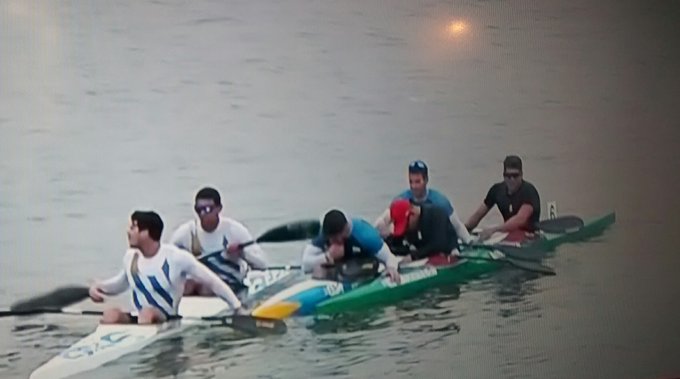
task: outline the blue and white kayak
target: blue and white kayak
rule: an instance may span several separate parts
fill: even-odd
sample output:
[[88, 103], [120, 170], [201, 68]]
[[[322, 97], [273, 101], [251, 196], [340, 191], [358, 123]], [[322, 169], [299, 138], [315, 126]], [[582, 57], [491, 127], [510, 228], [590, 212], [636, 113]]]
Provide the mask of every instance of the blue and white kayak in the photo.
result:
[[[179, 314], [185, 318], [156, 325], [144, 325], [130, 324], [98, 325], [94, 332], [74, 344], [33, 371], [29, 379], [61, 379], [92, 370], [105, 364], [140, 350], [156, 341], [176, 335], [191, 327], [204, 324], [200, 317], [221, 315], [230, 310], [228, 304], [216, 297], [205, 297], [190, 296], [182, 298], [179, 307]], [[249, 273], [247, 280], [249, 288], [245, 301], [255, 299], [269, 290], [278, 291], [291, 278], [299, 274], [299, 270], [273, 270], [269, 271], [256, 271]]]

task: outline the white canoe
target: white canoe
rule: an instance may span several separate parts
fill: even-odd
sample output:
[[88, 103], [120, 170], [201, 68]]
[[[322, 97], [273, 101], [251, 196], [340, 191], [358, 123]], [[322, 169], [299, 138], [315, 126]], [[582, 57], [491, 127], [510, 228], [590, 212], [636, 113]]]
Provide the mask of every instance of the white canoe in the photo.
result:
[[[140, 325], [134, 324], [98, 325], [94, 332], [80, 340], [32, 372], [29, 379], [60, 379], [91, 370], [141, 349], [157, 341], [177, 334], [192, 326], [204, 323], [196, 318], [219, 315], [229, 310], [229, 306], [223, 300], [213, 297], [183, 297], [179, 306], [179, 314], [190, 319], [176, 320], [158, 325]], [[251, 298], [276, 283], [281, 282], [296, 272], [287, 270], [274, 270], [262, 272], [253, 272], [247, 277], [250, 284], [247, 298]]]

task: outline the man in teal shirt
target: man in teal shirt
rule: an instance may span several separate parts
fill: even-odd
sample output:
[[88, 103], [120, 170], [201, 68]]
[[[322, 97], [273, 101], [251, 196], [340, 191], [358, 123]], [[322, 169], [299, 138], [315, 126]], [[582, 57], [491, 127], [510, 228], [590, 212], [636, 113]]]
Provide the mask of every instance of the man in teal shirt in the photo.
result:
[[[408, 170], [409, 188], [398, 195], [394, 199], [406, 199], [411, 201], [416, 204], [431, 204], [439, 207], [445, 210], [451, 221], [458, 236], [464, 244], [471, 243], [473, 239], [465, 226], [459, 218], [451, 203], [445, 195], [436, 189], [426, 187], [429, 180], [429, 171], [426, 163], [421, 160], [415, 160], [409, 164]], [[391, 227], [392, 221], [389, 208], [374, 222], [374, 226], [379, 230], [382, 237], [385, 238], [391, 234]]]

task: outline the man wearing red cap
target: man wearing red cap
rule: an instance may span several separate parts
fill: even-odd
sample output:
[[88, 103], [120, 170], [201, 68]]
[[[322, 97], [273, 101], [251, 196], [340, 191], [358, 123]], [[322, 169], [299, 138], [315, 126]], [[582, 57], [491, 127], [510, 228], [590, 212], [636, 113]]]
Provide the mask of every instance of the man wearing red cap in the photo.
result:
[[446, 212], [443, 208], [429, 204], [418, 205], [406, 199], [395, 199], [390, 206], [390, 216], [394, 225], [392, 236], [399, 239], [403, 238], [408, 244], [413, 246], [416, 250], [410, 253], [406, 260], [416, 260], [439, 254], [449, 254], [458, 250], [458, 236]]

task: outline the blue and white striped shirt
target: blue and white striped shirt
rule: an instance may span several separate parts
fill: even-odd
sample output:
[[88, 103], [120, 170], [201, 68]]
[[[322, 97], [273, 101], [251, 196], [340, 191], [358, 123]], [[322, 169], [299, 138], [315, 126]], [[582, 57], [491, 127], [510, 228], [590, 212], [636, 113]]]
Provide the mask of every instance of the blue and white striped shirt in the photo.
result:
[[233, 309], [241, 306], [240, 302], [232, 290], [214, 273], [207, 268], [188, 252], [169, 244], [161, 244], [157, 253], [151, 257], [145, 257], [138, 249], [129, 249], [123, 259], [124, 268], [115, 276], [105, 281], [98, 283], [97, 287], [106, 294], [113, 295], [121, 293], [129, 288], [131, 289], [131, 314], [136, 316], [143, 307], [156, 308], [167, 317], [176, 315], [183, 292], [186, 280], [189, 276], [211, 288], [214, 293], [225, 301]]

